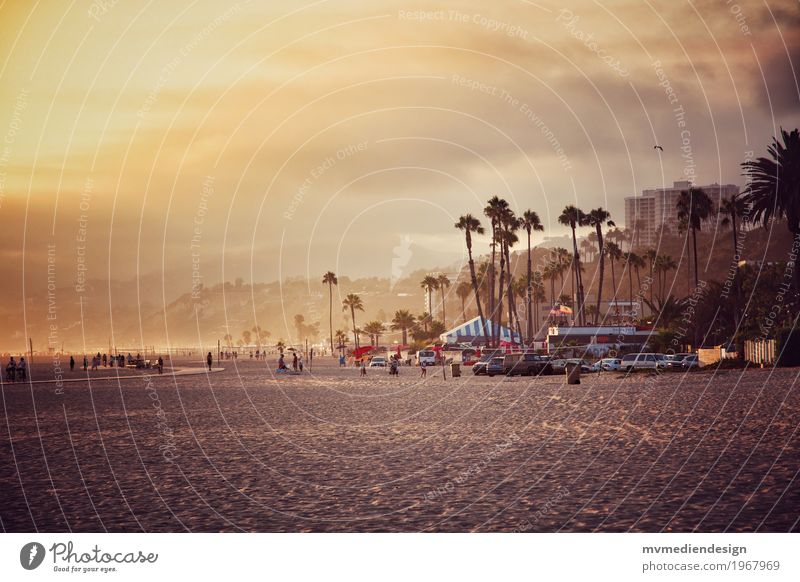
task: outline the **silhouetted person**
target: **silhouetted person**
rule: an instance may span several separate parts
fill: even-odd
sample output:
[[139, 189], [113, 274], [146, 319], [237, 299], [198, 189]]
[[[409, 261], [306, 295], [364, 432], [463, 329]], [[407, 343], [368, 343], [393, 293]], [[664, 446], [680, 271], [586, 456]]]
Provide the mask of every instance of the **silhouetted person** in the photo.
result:
[[74, 371], [75, 363], [74, 357], [72, 356], [70, 356], [69, 367], [70, 365], [70, 370], [71, 372]]
[[6, 374], [7, 380], [11, 382], [15, 382], [16, 374], [16, 363], [12, 355], [6, 367]]
[[27, 364], [24, 357], [21, 357], [19, 362], [17, 365], [17, 378], [21, 381], [26, 381]]
[[293, 370], [296, 371], [298, 370], [298, 357], [296, 352], [294, 352], [293, 355], [293, 359], [292, 363], [293, 367]]
[[160, 356], [159, 355], [158, 362], [158, 366], [159, 374], [162, 374], [163, 372], [163, 363], [164, 365], [163, 358]]
[[206, 359], [209, 373], [210, 372], [212, 367], [213, 359], [211, 352], [208, 352]]

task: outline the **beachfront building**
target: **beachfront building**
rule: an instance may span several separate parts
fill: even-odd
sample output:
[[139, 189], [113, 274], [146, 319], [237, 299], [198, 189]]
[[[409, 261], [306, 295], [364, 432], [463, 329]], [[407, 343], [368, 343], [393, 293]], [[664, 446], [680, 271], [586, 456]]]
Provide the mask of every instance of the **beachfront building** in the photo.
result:
[[[467, 343], [473, 345], [483, 345], [487, 343], [487, 339], [484, 333], [484, 327], [480, 321], [478, 316], [468, 321], [451, 329], [440, 335], [440, 341], [446, 344], [458, 344]], [[517, 333], [513, 332], [508, 328], [491, 322], [487, 318], [485, 328], [487, 332], [493, 324], [495, 336], [499, 338], [501, 342], [519, 344], [521, 343], [521, 339]]]
[[552, 326], [548, 328], [548, 351], [552, 353], [560, 348], [571, 347], [578, 347], [590, 354], [600, 357], [604, 356], [613, 350], [628, 352], [642, 350], [654, 331], [650, 329], [633, 326], [614, 325], [612, 326]]
[[[625, 198], [625, 214], [626, 226], [633, 234], [634, 246], [643, 247], [655, 246], [661, 229], [667, 234], [678, 235], [680, 231], [677, 207], [677, 203], [682, 191], [686, 190], [693, 186], [689, 181], [674, 181], [672, 187], [643, 190], [641, 196], [631, 196]], [[716, 209], [720, 207], [721, 202], [740, 192], [739, 186], [731, 184], [722, 185], [714, 183], [709, 185], [695, 186], [703, 190], [711, 199]], [[708, 220], [712, 223], [718, 219], [716, 214]]]

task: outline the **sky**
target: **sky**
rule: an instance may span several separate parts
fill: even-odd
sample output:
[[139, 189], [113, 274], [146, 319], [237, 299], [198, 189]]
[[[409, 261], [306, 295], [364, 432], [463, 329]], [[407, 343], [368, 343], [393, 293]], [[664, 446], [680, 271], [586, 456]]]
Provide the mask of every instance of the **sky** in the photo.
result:
[[[123, 280], [156, 273], [178, 288], [223, 280], [268, 281], [297, 275], [317, 278], [328, 269], [352, 277], [396, 277], [419, 268], [464, 264], [463, 236], [452, 226], [464, 212], [479, 216], [489, 196], [504, 196], [515, 210], [536, 209], [547, 228], [533, 240], [564, 234], [556, 219], [564, 205], [607, 208], [618, 223], [624, 222], [624, 197], [679, 180], [741, 184], [740, 163], [750, 155], [761, 156], [779, 127], [800, 127], [800, 7], [794, 0], [587, 1], [564, 3], [525, 0], [434, 2], [356, 1], [125, 2], [81, 0], [69, 3], [5, 1], [0, 6], [0, 251], [8, 275], [0, 289], [38, 284], [47, 274], [48, 258], [58, 264], [59, 285], [72, 285], [80, 278]], [[488, 250], [485, 236], [476, 242], [476, 252]]]

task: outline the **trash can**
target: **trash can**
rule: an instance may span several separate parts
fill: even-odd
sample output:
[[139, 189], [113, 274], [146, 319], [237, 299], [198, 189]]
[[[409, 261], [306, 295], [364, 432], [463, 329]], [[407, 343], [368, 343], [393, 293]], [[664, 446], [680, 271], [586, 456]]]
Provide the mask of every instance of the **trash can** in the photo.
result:
[[580, 377], [581, 369], [580, 364], [571, 362], [566, 364], [565, 368], [567, 379], [567, 383], [571, 385], [576, 384], [580, 384]]
[[460, 369], [460, 363], [451, 363], [451, 373], [453, 378], [459, 377], [461, 376]]

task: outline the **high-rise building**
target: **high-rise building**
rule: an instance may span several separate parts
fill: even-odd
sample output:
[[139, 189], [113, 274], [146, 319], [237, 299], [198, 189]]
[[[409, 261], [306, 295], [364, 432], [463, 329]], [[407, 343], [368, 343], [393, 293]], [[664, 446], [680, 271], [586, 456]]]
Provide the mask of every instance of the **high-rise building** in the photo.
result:
[[[625, 206], [626, 226], [633, 234], [635, 246], [652, 246], [656, 244], [660, 231], [663, 227], [665, 233], [674, 235], [679, 234], [679, 223], [677, 205], [681, 192], [693, 186], [687, 181], [676, 181], [671, 188], [644, 189], [641, 196], [625, 197]], [[740, 192], [739, 186], [731, 184], [722, 185], [716, 184], [699, 186], [711, 199], [715, 208], [719, 208], [721, 202]], [[715, 214], [711, 221], [718, 220]]]

